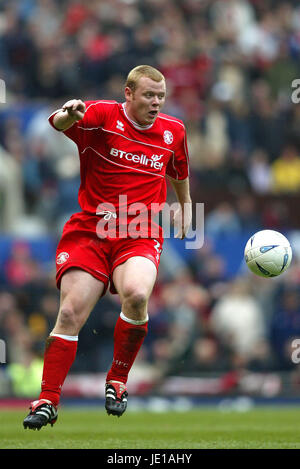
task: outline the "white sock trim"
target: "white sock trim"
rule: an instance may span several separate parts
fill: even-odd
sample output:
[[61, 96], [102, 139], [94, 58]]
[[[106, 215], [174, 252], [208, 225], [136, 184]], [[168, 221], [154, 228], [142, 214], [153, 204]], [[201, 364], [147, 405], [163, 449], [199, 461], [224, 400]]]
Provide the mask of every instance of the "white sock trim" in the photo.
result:
[[69, 341], [78, 341], [78, 336], [74, 336], [66, 335], [62, 334], [50, 333], [50, 336], [55, 337], [61, 338]]
[[148, 314], [146, 318], [146, 319], [138, 321], [130, 319], [123, 314], [123, 312], [121, 312], [120, 315], [121, 319], [131, 324], [137, 325], [141, 325], [147, 323], [149, 319]]

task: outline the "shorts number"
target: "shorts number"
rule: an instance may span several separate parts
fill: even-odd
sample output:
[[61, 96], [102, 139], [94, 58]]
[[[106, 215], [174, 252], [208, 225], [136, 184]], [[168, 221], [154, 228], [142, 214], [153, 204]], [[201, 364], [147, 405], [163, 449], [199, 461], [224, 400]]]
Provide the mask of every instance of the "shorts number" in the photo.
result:
[[160, 242], [154, 239], [155, 244], [154, 245], [155, 250], [157, 251], [156, 260], [159, 261], [160, 253], [161, 255], [162, 250], [160, 246], [161, 246]]

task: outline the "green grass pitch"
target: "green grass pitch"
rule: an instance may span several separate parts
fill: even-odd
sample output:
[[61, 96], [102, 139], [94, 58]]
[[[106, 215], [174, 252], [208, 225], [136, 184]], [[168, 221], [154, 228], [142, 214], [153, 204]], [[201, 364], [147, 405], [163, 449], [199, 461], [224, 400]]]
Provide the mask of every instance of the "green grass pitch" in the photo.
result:
[[26, 414], [26, 410], [0, 410], [0, 449], [141, 449], [300, 449], [300, 408], [255, 408], [247, 412], [222, 413], [216, 409], [196, 409], [192, 411], [171, 413], [132, 412], [128, 411], [120, 418], [108, 416], [100, 409], [61, 407], [56, 424], [52, 427], [48, 425], [39, 431], [24, 430], [22, 424], [23, 419]]

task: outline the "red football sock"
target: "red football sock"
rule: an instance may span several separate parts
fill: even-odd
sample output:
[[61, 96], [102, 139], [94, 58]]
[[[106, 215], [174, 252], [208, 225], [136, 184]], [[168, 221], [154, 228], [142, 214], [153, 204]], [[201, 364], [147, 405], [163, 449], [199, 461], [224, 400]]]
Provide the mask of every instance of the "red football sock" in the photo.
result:
[[44, 356], [44, 364], [41, 389], [39, 399], [46, 399], [51, 401], [55, 407], [59, 402], [62, 386], [69, 370], [76, 356], [77, 346], [78, 341], [76, 336], [69, 339], [68, 336], [59, 336], [54, 334], [47, 338]]
[[141, 324], [137, 321], [133, 321], [129, 320], [121, 313], [117, 321], [114, 332], [114, 355], [112, 365], [107, 375], [107, 381], [115, 380], [126, 384], [129, 372], [133, 364], [139, 350], [143, 342], [148, 330], [148, 320], [147, 320]]

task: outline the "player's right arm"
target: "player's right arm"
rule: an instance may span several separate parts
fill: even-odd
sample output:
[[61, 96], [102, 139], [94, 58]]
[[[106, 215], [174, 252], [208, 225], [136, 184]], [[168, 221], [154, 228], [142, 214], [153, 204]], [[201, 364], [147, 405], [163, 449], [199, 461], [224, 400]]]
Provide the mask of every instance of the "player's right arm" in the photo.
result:
[[68, 129], [77, 121], [82, 120], [85, 114], [86, 108], [85, 103], [79, 99], [74, 99], [66, 102], [58, 112], [54, 115], [53, 120], [53, 125], [59, 130], [64, 131]]

